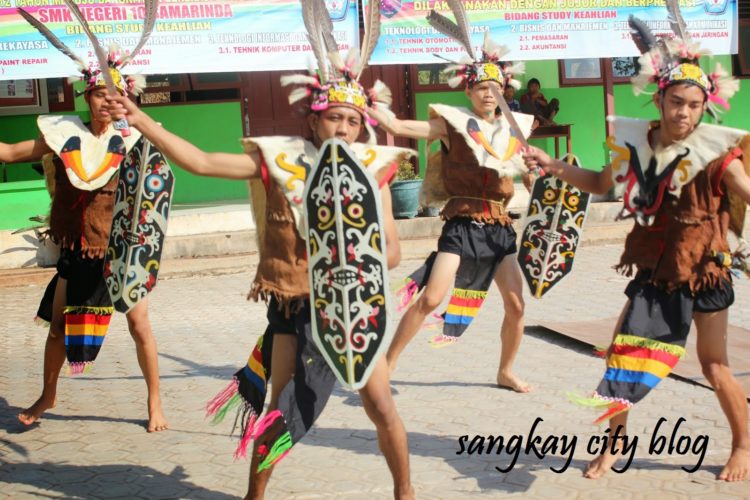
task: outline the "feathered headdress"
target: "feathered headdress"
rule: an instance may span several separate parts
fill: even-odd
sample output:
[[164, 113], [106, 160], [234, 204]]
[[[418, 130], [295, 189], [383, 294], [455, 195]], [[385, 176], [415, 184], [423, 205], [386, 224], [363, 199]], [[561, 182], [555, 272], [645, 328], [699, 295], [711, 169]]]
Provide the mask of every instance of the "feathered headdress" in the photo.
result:
[[693, 42], [679, 8], [679, 0], [666, 0], [668, 20], [675, 38], [667, 40], [655, 36], [644, 22], [632, 16], [629, 20], [632, 38], [642, 54], [639, 60], [639, 72], [632, 80], [636, 95], [646, 92], [645, 88], [651, 83], [656, 83], [660, 92], [677, 83], [690, 83], [698, 86], [706, 93], [708, 104], [707, 111], [713, 118], [718, 118], [718, 106], [729, 109], [728, 100], [739, 90], [739, 82], [733, 78], [717, 63], [713, 72], [707, 74], [700, 68], [699, 61], [702, 56], [709, 55], [708, 51], [701, 49], [697, 42]]
[[390, 114], [389, 107], [392, 101], [390, 89], [378, 79], [371, 89], [367, 90], [360, 84], [359, 80], [376, 46], [380, 32], [380, 15], [379, 2], [369, 2], [364, 21], [364, 38], [359, 56], [353, 48], [344, 61], [338, 51], [338, 45], [333, 36], [333, 26], [324, 0], [302, 0], [302, 15], [308, 38], [318, 65], [317, 69], [311, 68], [308, 75], [300, 74], [281, 77], [282, 85], [301, 85], [291, 92], [289, 98], [290, 105], [305, 98], [310, 98], [310, 110], [321, 111], [333, 106], [346, 106], [357, 110], [363, 115], [370, 140], [375, 141], [373, 126], [377, 125], [377, 121], [370, 117], [368, 111], [373, 108]]
[[[106, 61], [107, 69], [117, 90], [123, 93], [139, 94], [145, 87], [145, 78], [141, 75], [123, 75], [121, 71], [138, 53], [150, 36], [155, 24], [158, 4], [158, 0], [144, 0], [145, 10], [144, 27], [139, 41], [134, 49], [127, 54], [121, 51], [120, 47], [114, 44], [109, 47], [108, 53], [105, 53], [98, 40], [91, 30], [84, 16], [73, 0], [64, 0], [73, 15], [81, 25], [100, 61]], [[18, 13], [45, 37], [52, 45], [74, 61], [82, 75], [80, 79], [86, 82], [84, 92], [106, 85], [102, 71], [102, 64], [95, 66], [88, 64], [74, 53], [43, 24], [22, 8], [17, 8]]]
[[427, 17], [428, 23], [439, 32], [452, 38], [462, 45], [467, 54], [465, 58], [446, 67], [444, 71], [455, 73], [448, 81], [449, 85], [454, 88], [464, 84], [467, 88], [484, 81], [495, 81], [504, 86], [509, 85], [519, 90], [522, 84], [512, 77], [518, 74], [522, 74], [524, 70], [524, 63], [515, 63], [503, 62], [502, 58], [510, 51], [507, 47], [496, 43], [490, 38], [489, 31], [486, 31], [480, 58], [476, 58], [474, 50], [471, 44], [469, 25], [463, 0], [446, 0], [455, 17], [456, 23], [432, 9]]

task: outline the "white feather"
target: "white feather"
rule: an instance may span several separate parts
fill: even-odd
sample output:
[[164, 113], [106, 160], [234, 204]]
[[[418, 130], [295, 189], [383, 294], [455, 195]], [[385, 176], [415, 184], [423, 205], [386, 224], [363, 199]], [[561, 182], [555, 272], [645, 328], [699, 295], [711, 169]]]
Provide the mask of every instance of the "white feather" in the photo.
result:
[[491, 39], [490, 35], [490, 31], [486, 31], [485, 34], [483, 44], [483, 50], [485, 57], [494, 57], [499, 60], [500, 59], [509, 52], [508, 47], [496, 43]]
[[286, 75], [281, 77], [280, 80], [282, 86], [295, 85], [313, 85], [317, 84], [317, 80], [313, 77], [307, 75], [301, 74], [296, 74], [292, 75]]
[[732, 98], [737, 91], [739, 91], [740, 85], [739, 80], [732, 77], [724, 70], [720, 63], [717, 63], [713, 74], [717, 77], [715, 83], [718, 91], [716, 96], [726, 101]]
[[[351, 70], [356, 69], [354, 68], [360, 64], [359, 57], [359, 52], [355, 47], [351, 47], [348, 51], [344, 65]], [[342, 66], [340, 65], [337, 67], [341, 68]]]
[[132, 80], [133, 84], [132, 89], [130, 90], [132, 94], [137, 95], [141, 94], [146, 87], [146, 79], [144, 75], [138, 74], [131, 75], [127, 75], [127, 79]]
[[339, 70], [343, 67], [344, 64], [341, 57], [340, 53], [337, 51], [332, 51], [328, 53], [328, 57], [334, 69]]
[[309, 94], [308, 93], [308, 89], [305, 87], [299, 87], [290, 92], [288, 99], [289, 104], [293, 104], [301, 100], [306, 98]]
[[392, 94], [390, 89], [380, 80], [376, 80], [371, 90], [374, 96], [375, 101], [389, 106], [392, 102]]
[[506, 67], [504, 72], [513, 75], [519, 75], [524, 74], [525, 70], [525, 62], [516, 62]]
[[462, 85], [464, 78], [463, 76], [455, 76], [453, 77], [448, 79], [448, 85], [452, 88], [456, 88]]

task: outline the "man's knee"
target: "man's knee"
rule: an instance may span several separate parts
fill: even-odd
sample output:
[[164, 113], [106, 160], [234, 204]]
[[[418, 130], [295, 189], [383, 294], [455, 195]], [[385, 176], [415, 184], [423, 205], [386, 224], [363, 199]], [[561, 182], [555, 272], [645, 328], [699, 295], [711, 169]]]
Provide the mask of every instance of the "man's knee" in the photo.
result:
[[504, 305], [505, 309], [505, 313], [506, 317], [513, 319], [519, 319], [523, 317], [525, 312], [525, 301], [521, 295], [513, 295], [506, 300]]
[[377, 428], [388, 428], [393, 426], [398, 420], [398, 415], [395, 408], [395, 405], [392, 399], [388, 400], [372, 400], [368, 406], [367, 404], [367, 414]]
[[720, 361], [708, 360], [701, 360], [701, 366], [704, 377], [707, 379], [711, 386], [718, 390], [725, 384], [728, 379], [731, 379], [732, 375], [727, 365]]
[[55, 341], [60, 341], [62, 342], [65, 336], [65, 325], [64, 321], [54, 321], [50, 323], [48, 335], [49, 338]]
[[49, 327], [49, 337], [57, 337], [64, 336], [65, 332], [65, 318], [63, 314], [55, 315], [50, 322]]
[[436, 295], [424, 293], [419, 298], [415, 304], [419, 311], [426, 315], [432, 312], [439, 306], [442, 301], [442, 297], [434, 296]]
[[147, 317], [139, 317], [131, 318], [129, 315], [127, 318], [128, 328], [132, 338], [137, 342], [144, 343], [148, 341], [151, 336], [151, 327]]

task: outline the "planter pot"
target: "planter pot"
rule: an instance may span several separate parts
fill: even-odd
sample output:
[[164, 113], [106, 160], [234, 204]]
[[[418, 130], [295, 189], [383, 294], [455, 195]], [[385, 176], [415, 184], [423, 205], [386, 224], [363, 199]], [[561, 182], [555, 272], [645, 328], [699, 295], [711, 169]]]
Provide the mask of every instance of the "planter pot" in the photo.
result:
[[440, 209], [436, 207], [424, 207], [420, 215], [423, 217], [438, 217], [440, 214]]
[[400, 181], [396, 181], [391, 184], [390, 188], [392, 195], [392, 203], [393, 213], [395, 218], [412, 218], [416, 216], [419, 208], [419, 193], [422, 183], [421, 179], [416, 180]]

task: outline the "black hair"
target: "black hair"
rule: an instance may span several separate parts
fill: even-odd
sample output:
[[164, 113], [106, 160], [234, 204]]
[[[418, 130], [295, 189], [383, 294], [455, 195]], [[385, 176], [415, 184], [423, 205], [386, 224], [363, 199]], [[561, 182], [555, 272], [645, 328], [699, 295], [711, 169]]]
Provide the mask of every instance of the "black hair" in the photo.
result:
[[539, 86], [541, 87], [541, 85], [540, 81], [536, 78], [531, 78], [527, 83], [527, 88], [531, 86], [531, 85], [535, 83]]

